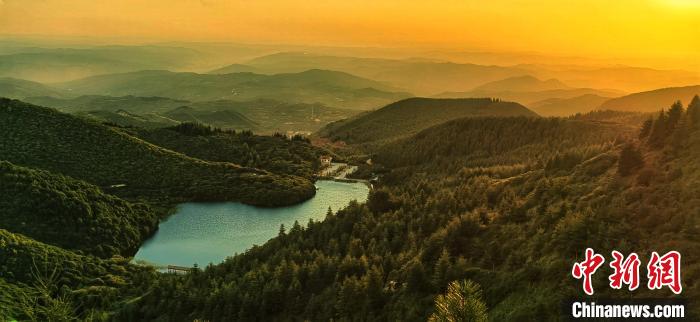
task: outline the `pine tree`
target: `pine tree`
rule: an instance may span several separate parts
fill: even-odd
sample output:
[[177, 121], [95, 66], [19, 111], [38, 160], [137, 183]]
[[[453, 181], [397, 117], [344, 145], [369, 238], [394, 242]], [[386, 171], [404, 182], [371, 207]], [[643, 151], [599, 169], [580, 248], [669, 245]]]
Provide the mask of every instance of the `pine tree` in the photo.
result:
[[689, 118], [690, 124], [691, 127], [696, 128], [700, 127], [700, 97], [697, 95], [695, 95], [689, 104], [687, 110], [687, 114]]
[[680, 101], [676, 101], [671, 107], [668, 112], [668, 119], [667, 126], [666, 126], [670, 134], [673, 129], [675, 129], [676, 126], [684, 113], [683, 105]]
[[627, 176], [633, 173], [644, 165], [644, 162], [641, 154], [637, 148], [632, 144], [626, 144], [623, 148], [620, 154], [618, 165], [618, 173], [622, 176]]
[[640, 130], [639, 137], [641, 139], [647, 138], [651, 132], [653, 124], [653, 119], [650, 118], [644, 122]]
[[688, 130], [690, 121], [688, 115], [684, 114], [679, 121], [674, 130], [670, 138], [670, 144], [674, 150], [678, 150], [682, 149], [685, 142], [689, 134]]
[[665, 140], [668, 135], [668, 119], [664, 110], [662, 110], [659, 115], [659, 116], [654, 122], [649, 138], [648, 142], [651, 146], [655, 148], [660, 148], [664, 146]]
[[469, 280], [465, 280], [460, 282], [454, 281], [450, 283], [446, 294], [438, 296], [435, 301], [435, 312], [429, 317], [429, 321], [434, 322], [484, 322], [488, 320], [487, 312], [487, 308], [482, 299], [482, 293], [479, 285]]

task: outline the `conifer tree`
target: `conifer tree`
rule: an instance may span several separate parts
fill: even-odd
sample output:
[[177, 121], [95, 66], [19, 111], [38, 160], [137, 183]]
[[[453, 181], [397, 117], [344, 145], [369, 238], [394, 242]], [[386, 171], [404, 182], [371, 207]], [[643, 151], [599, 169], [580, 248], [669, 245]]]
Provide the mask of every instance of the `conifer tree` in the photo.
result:
[[487, 308], [482, 299], [482, 293], [479, 285], [469, 280], [465, 280], [460, 282], [454, 281], [450, 283], [446, 294], [438, 296], [435, 301], [435, 312], [430, 316], [429, 321], [434, 322], [483, 322], [488, 321]]
[[700, 127], [700, 97], [697, 95], [695, 95], [689, 104], [687, 110], [687, 114], [689, 118], [690, 124], [691, 127], [696, 128]]
[[639, 137], [641, 139], [647, 138], [651, 132], [653, 124], [653, 119], [650, 118], [644, 122], [640, 130]]
[[659, 113], [659, 117], [655, 120], [649, 137], [649, 141], [648, 141], [651, 146], [655, 148], [660, 148], [664, 146], [665, 140], [668, 135], [668, 118], [665, 111], [663, 110]]
[[637, 148], [632, 144], [628, 144], [623, 147], [621, 152], [618, 164], [618, 173], [623, 176], [627, 176], [633, 173], [644, 165], [644, 162], [641, 154]]

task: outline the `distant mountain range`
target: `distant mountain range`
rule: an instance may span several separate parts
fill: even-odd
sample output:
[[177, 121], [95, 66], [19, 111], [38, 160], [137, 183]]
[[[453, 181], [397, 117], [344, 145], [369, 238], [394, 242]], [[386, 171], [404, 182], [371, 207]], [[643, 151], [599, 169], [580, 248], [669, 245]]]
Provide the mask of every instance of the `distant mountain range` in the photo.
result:
[[604, 97], [617, 97], [626, 93], [612, 90], [603, 90], [588, 88], [573, 88], [556, 79], [542, 80], [529, 75], [508, 78], [483, 84], [470, 91], [462, 92], [445, 92], [436, 96], [440, 98], [471, 98], [488, 97], [517, 102], [528, 106], [534, 103], [550, 99], [569, 99], [585, 95], [594, 95]]
[[107, 122], [125, 126], [152, 128], [172, 126], [184, 122], [196, 121], [225, 129], [252, 130], [258, 133], [268, 133], [292, 131], [314, 132], [327, 123], [346, 118], [358, 113], [357, 111], [330, 107], [322, 104], [288, 103], [271, 99], [260, 99], [249, 101], [239, 101], [223, 100], [196, 102], [159, 97], [119, 96], [86, 95], [73, 98], [57, 98], [45, 96], [25, 98], [25, 101], [38, 105], [56, 108], [62, 111], [84, 116], [103, 122]]
[[469, 91], [485, 83], [515, 77], [530, 75], [542, 79], [557, 79], [575, 88], [590, 88], [613, 89], [617, 91], [631, 92], [700, 82], [700, 75], [694, 72], [679, 70], [662, 70], [624, 66], [590, 67], [591, 66], [530, 64], [514, 65], [484, 65], [465, 63], [457, 63], [435, 59], [394, 59], [342, 56], [317, 54], [306, 52], [281, 52], [244, 61], [212, 71], [211, 73], [224, 73], [248, 71], [271, 74], [289, 72], [297, 72], [316, 68], [341, 71], [367, 78], [391, 83], [419, 95], [429, 96], [445, 92], [460, 92]]
[[594, 94], [585, 94], [580, 96], [569, 98], [553, 98], [540, 101], [529, 104], [528, 107], [542, 116], [568, 116], [576, 114], [589, 112], [599, 108], [601, 104], [609, 100], [611, 98], [601, 96]]
[[265, 98], [280, 100], [291, 103], [320, 103], [330, 106], [361, 110], [374, 108], [412, 95], [390, 85], [340, 72], [314, 69], [302, 72], [270, 75], [247, 73], [238, 73], [217, 75], [213, 74], [181, 73], [165, 71], [142, 71], [129, 73], [101, 75], [55, 85], [56, 87], [72, 94], [121, 96], [125, 95], [146, 96], [156, 96], [193, 101], [228, 100], [244, 101]]
[[148, 69], [158, 69], [181, 70], [194, 67], [202, 60], [205, 55], [197, 50], [182, 47], [166, 46], [98, 46], [86, 48], [41, 48], [37, 47], [23, 48], [16, 48], [11, 52], [0, 55], [0, 77], [7, 76], [41, 82], [58, 82], [72, 80], [99, 74], [115, 73]]
[[329, 124], [320, 132], [321, 136], [350, 143], [357, 143], [361, 144], [385, 142], [413, 134], [431, 126], [455, 119], [465, 117], [508, 116], [518, 116], [537, 117], [536, 113], [517, 103], [486, 99], [450, 99], [412, 98], [390, 104], [378, 110], [361, 114], [354, 118]]
[[512, 77], [496, 81], [486, 83], [473, 89], [473, 91], [480, 92], [487, 92], [491, 91], [496, 92], [510, 91], [515, 92], [525, 92], [544, 91], [555, 90], [570, 89], [572, 88], [557, 79], [541, 80], [529, 75], [521, 76]]
[[20, 99], [32, 96], [41, 96], [62, 97], [65, 95], [62, 91], [40, 83], [26, 80], [7, 77], [0, 77], [0, 97], [5, 97], [17, 99]]
[[421, 95], [430, 95], [445, 91], [457, 91], [475, 87], [487, 81], [494, 81], [513, 76], [522, 76], [528, 72], [517, 68], [494, 66], [486, 66], [471, 64], [459, 64], [440, 61], [407, 59], [403, 60], [391, 59], [333, 56], [291, 52], [285, 52], [259, 57], [241, 64], [237, 64], [213, 71], [210, 73], [222, 73], [248, 70], [252, 68], [260, 72], [272, 74], [276, 73], [297, 72], [316, 68], [346, 72], [366, 78], [387, 82]]

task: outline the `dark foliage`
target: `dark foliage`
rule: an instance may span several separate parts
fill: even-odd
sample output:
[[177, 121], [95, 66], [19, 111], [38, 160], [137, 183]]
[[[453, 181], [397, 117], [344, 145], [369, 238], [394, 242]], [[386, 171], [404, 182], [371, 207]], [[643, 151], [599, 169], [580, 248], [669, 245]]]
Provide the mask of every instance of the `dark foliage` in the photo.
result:
[[0, 228], [31, 237], [39, 241], [69, 249], [77, 250], [103, 257], [110, 257], [116, 254], [128, 255], [134, 253], [145, 239], [157, 226], [157, 216], [148, 206], [141, 204], [133, 204], [113, 196], [106, 195], [97, 187], [74, 179], [41, 171], [18, 167], [0, 160]]
[[294, 176], [273, 174], [259, 169], [243, 167], [230, 163], [204, 161], [149, 144], [122, 131], [52, 110], [12, 100], [0, 99], [0, 154], [2, 158], [19, 165], [43, 169], [77, 178], [107, 189], [112, 193], [124, 197], [145, 197], [151, 199], [162, 199], [166, 202], [179, 200], [220, 201], [241, 201], [250, 204], [272, 206], [293, 204], [309, 198], [314, 194], [315, 189], [309, 180]]

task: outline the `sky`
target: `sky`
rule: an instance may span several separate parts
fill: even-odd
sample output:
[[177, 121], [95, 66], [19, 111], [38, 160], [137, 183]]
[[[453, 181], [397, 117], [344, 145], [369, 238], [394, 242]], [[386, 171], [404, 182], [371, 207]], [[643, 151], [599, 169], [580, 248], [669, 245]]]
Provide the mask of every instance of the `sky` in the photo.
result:
[[26, 35], [56, 37], [76, 36], [100, 39], [119, 39], [137, 42], [174, 40], [181, 41], [219, 41], [337, 46], [411, 47], [493, 51], [527, 51], [598, 58], [619, 57], [638, 59], [673, 61], [680, 65], [698, 60], [700, 56], [700, 0], [492, 0], [488, 1], [456, 0], [417, 1], [413, 0], [327, 0], [305, 1], [273, 0], [125, 0], [115, 1], [93, 0], [0, 0], [0, 35]]

